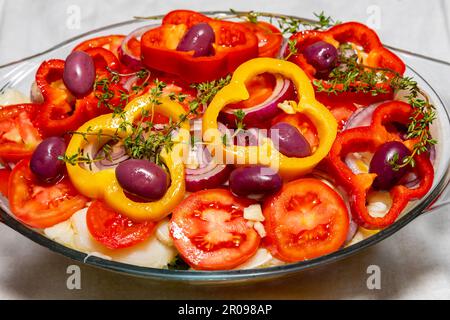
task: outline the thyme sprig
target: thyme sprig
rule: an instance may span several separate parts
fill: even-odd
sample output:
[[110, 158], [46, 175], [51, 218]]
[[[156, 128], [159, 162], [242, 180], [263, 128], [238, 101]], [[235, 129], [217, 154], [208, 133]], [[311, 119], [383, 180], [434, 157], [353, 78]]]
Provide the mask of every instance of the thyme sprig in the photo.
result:
[[297, 40], [295, 39], [292, 39], [288, 40], [288, 47], [289, 51], [288, 55], [283, 59], [287, 61], [292, 57], [292, 56], [297, 54], [298, 52], [297, 44]]
[[[182, 102], [186, 99], [186, 95], [182, 93], [165, 93], [164, 90], [167, 86], [165, 82], [155, 79], [152, 87], [149, 91], [149, 109], [142, 109], [140, 117], [137, 122], [131, 123], [125, 120], [123, 109], [119, 112], [114, 109], [113, 116], [119, 114], [123, 119], [114, 134], [105, 133], [100, 130], [96, 133], [89, 129], [85, 132], [79, 132], [75, 131], [67, 133], [73, 135], [77, 134], [82, 136], [87, 141], [88, 136], [96, 135], [100, 141], [105, 139], [115, 142], [122, 141], [124, 147], [126, 152], [131, 158], [138, 159], [146, 159], [154, 162], [159, 165], [164, 166], [159, 156], [162, 150], [170, 151], [174, 144], [172, 137], [174, 132], [179, 129], [184, 122], [197, 115], [200, 107], [211, 102], [217, 92], [230, 82], [231, 76], [229, 76], [209, 82], [198, 83], [191, 86], [197, 90], [197, 96], [189, 102], [189, 108], [185, 113], [180, 115], [177, 121], [170, 119], [168, 124], [162, 126], [158, 126], [153, 123], [155, 106], [160, 105], [162, 96], [166, 94], [171, 99], [175, 101]], [[75, 165], [80, 163], [89, 165], [91, 167], [93, 163], [104, 159], [110, 157], [110, 147], [108, 143], [102, 147], [101, 151], [94, 157], [81, 150], [72, 155], [64, 155], [60, 157], [60, 160], [70, 164]], [[112, 82], [118, 82], [122, 76], [129, 76], [129, 74], [119, 74], [111, 71], [111, 76], [100, 85], [105, 86], [104, 90], [106, 93], [109, 89], [108, 85]], [[149, 85], [148, 80], [148, 74], [141, 72], [138, 77], [145, 80], [142, 85]], [[126, 132], [126, 137], [122, 134]]]
[[335, 20], [331, 17], [326, 15], [323, 11], [319, 13], [314, 13], [314, 16], [319, 20], [316, 21], [294, 17], [285, 15], [281, 15], [263, 12], [250, 11], [243, 13], [230, 9], [230, 11], [233, 15], [233, 17], [244, 19], [252, 23], [256, 23], [259, 21], [259, 17], [263, 17], [268, 18], [270, 23], [276, 22], [282, 33], [283, 34], [293, 34], [301, 30], [324, 30], [341, 23], [340, 21]]
[[[136, 72], [124, 74], [118, 72], [107, 67], [108, 74], [106, 77], [102, 76], [101, 77], [97, 76], [93, 86], [94, 95], [98, 99], [97, 106], [98, 107], [104, 106], [112, 111], [114, 115], [121, 113], [123, 109], [128, 103], [132, 94], [137, 95], [144, 90], [144, 88], [148, 86], [151, 73], [147, 69], [142, 69]], [[130, 92], [120, 89], [118, 89], [119, 96], [117, 98], [114, 88], [115, 85], [119, 83], [122, 77], [126, 77], [128, 76], [135, 76], [139, 79], [144, 80], [138, 85], [133, 85]]]
[[381, 94], [388, 92], [386, 84], [395, 90], [403, 90], [407, 91], [406, 100], [413, 108], [413, 112], [410, 117], [406, 135], [406, 139], [415, 139], [416, 141], [410, 155], [400, 159], [398, 155], [391, 158], [389, 162], [395, 171], [407, 166], [415, 167], [415, 162], [414, 157], [428, 151], [431, 146], [437, 144], [436, 140], [432, 138], [429, 128], [436, 118], [435, 108], [424, 91], [420, 89], [417, 83], [412, 77], [404, 76], [393, 70], [386, 68], [374, 67], [364, 64], [362, 59], [355, 53], [349, 56], [348, 53], [349, 47], [345, 43], [339, 50], [338, 62], [336, 67], [331, 71], [327, 80], [314, 80], [314, 84], [318, 92], [325, 92], [329, 94], [337, 94], [342, 92], [351, 91], [369, 93], [375, 96]]
[[207, 82], [197, 83], [191, 84], [190, 88], [196, 89], [197, 95], [195, 99], [190, 102], [190, 108], [198, 108], [198, 104], [204, 106], [208, 105], [219, 91], [224, 87], [230, 83], [231, 79], [231, 75], [226, 75], [228, 76], [219, 79]]

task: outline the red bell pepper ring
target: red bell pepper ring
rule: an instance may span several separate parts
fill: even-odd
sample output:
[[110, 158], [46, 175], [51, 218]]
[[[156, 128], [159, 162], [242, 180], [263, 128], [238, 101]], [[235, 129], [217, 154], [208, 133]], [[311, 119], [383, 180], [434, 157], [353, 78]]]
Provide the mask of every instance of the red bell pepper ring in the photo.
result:
[[[121, 83], [117, 83], [110, 81], [108, 88], [109, 92], [108, 93], [107, 103], [99, 103], [98, 97], [104, 94], [102, 86], [96, 86], [90, 94], [80, 100], [80, 105], [84, 106], [87, 111], [89, 120], [90, 119], [106, 113], [111, 113], [111, 109], [122, 104], [121, 97], [122, 93], [126, 92]], [[96, 71], [96, 76], [97, 80], [111, 77], [111, 71], [120, 73], [124, 72], [123, 67], [116, 56], [110, 51], [101, 47], [84, 50], [93, 58]]]
[[77, 45], [72, 51], [85, 51], [92, 48], [102, 48], [106, 49], [110, 51], [118, 58], [118, 50], [122, 43], [125, 37], [124, 35], [111, 35], [107, 36], [102, 36], [90, 39], [87, 40]]
[[[88, 120], [102, 114], [111, 112], [111, 108], [120, 104], [121, 92], [125, 90], [120, 84], [110, 83], [108, 90], [111, 90], [112, 94], [108, 101], [108, 106], [99, 103], [97, 96], [103, 93], [94, 91], [81, 99], [76, 99], [65, 86], [62, 80], [65, 62], [61, 60], [54, 59], [43, 62], [39, 68], [36, 75], [36, 83], [42, 94], [44, 100], [36, 120], [37, 125], [45, 136], [60, 135], [71, 130], [75, 130]], [[97, 79], [99, 79], [110, 76], [110, 70], [117, 71], [121, 71], [121, 65], [116, 56], [110, 50], [99, 47], [84, 50], [93, 58], [96, 71]]]
[[84, 51], [91, 56], [94, 61], [97, 76], [100, 73], [110, 73], [109, 70], [117, 71], [117, 72], [121, 71], [121, 65], [118, 59], [114, 54], [114, 53], [104, 48], [99, 47], [95, 48], [91, 48]]
[[38, 69], [36, 76], [36, 83], [42, 94], [44, 101], [39, 111], [36, 121], [37, 125], [45, 136], [60, 135], [68, 131], [76, 129], [89, 119], [84, 107], [66, 88], [63, 83], [62, 79], [65, 62], [63, 60], [53, 59], [52, 60], [44, 61]]
[[258, 45], [258, 57], [276, 57], [279, 53], [283, 40], [283, 36], [280, 30], [276, 27], [270, 23], [262, 21], [254, 22], [247, 21], [242, 23], [244, 25], [252, 32], [257, 36], [259, 42]]
[[363, 24], [356, 22], [349, 22], [337, 25], [331, 28], [327, 31], [330, 36], [340, 43], [353, 42], [354, 44], [362, 46], [363, 50], [368, 54], [367, 61], [368, 66], [386, 68], [394, 71], [403, 74], [405, 70], [405, 65], [401, 59], [391, 51], [384, 47], [375, 31]]
[[374, 152], [383, 144], [390, 141], [401, 141], [411, 150], [416, 140], [403, 141], [398, 134], [392, 133], [387, 130], [386, 125], [390, 123], [407, 124], [413, 111], [412, 107], [406, 103], [398, 101], [385, 102], [376, 109], [370, 126], [353, 128], [339, 133], [327, 158], [327, 165], [339, 184], [343, 186], [349, 195], [350, 206], [353, 218], [360, 226], [369, 229], [380, 229], [391, 225], [410, 201], [423, 197], [431, 188], [434, 176], [434, 169], [427, 154], [422, 154], [414, 156], [415, 164], [414, 170], [420, 180], [419, 185], [412, 189], [400, 184], [396, 185], [388, 191], [392, 198], [392, 205], [384, 217], [372, 217], [367, 207], [367, 195], [377, 174], [367, 173], [354, 174], [343, 160], [348, 153], [365, 151]]
[[[368, 66], [372, 67], [389, 69], [396, 73], [403, 74], [405, 70], [405, 65], [401, 59], [391, 51], [384, 47], [375, 31], [363, 24], [356, 22], [347, 22], [335, 26], [325, 31], [308, 30], [299, 32], [291, 36], [290, 40], [297, 40], [296, 46], [299, 53], [293, 55], [290, 60], [300, 66], [307, 74], [311, 80], [316, 80], [316, 71], [314, 67], [308, 63], [302, 53], [305, 47], [318, 41], [324, 41], [336, 46], [342, 43], [346, 43], [350, 42], [363, 48], [363, 50], [367, 55], [365, 62]], [[387, 93], [374, 96], [357, 92], [351, 92], [353, 98], [355, 103], [367, 105], [376, 101], [382, 101], [393, 96], [393, 92], [389, 85], [385, 83], [380, 83], [379, 86], [387, 91]], [[326, 80], [322, 80], [322, 84], [325, 88], [331, 86]], [[342, 84], [335, 85], [337, 91], [343, 90]], [[363, 84], [354, 82], [353, 86], [359, 86]]]
[[[144, 65], [150, 68], [176, 75], [190, 82], [199, 82], [208, 81], [222, 77], [232, 72], [242, 63], [258, 56], [258, 38], [242, 24], [233, 22], [216, 20], [195, 12], [186, 10], [178, 10], [169, 13], [163, 20], [160, 27], [148, 31], [141, 37], [141, 52]], [[186, 31], [191, 27], [201, 22], [208, 23], [215, 32], [214, 56], [193, 57], [191, 52], [176, 51], [176, 47]]]

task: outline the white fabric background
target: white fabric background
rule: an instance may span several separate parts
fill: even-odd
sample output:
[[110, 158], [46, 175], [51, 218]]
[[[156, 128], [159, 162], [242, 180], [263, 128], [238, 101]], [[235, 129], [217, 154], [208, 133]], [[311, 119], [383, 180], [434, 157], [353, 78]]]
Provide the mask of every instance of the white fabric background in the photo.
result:
[[[358, 255], [337, 263], [287, 279], [236, 287], [205, 287], [156, 282], [123, 276], [82, 265], [82, 289], [70, 291], [66, 287], [66, 268], [72, 261], [37, 245], [4, 226], [0, 224], [0, 298], [7, 299], [36, 298], [119, 298], [126, 299], [139, 298], [184, 299], [227, 298], [282, 299], [313, 298], [362, 299], [405, 299], [412, 298], [427, 299], [450, 298], [450, 217], [447, 209], [419, 218], [392, 237]], [[160, 14], [176, 8], [189, 8], [197, 10], [226, 10], [230, 9], [265, 11], [312, 17], [312, 13], [323, 11], [340, 20], [355, 20], [367, 23], [373, 22], [373, 12], [380, 12], [380, 27], [378, 31], [384, 43], [450, 61], [450, 1], [444, 0], [415, 1], [411, 0], [340, 0], [230, 1], [184, 1], [180, 0], [148, 1], [91, 1], [44, 0], [40, 1], [10, 0], [0, 0], [0, 65], [44, 50], [70, 37], [104, 25], [129, 19], [136, 15], [149, 15]], [[367, 277], [366, 268], [373, 264], [380, 266], [382, 275], [381, 290], [368, 290], [366, 284]], [[81, 10], [81, 24], [79, 29], [67, 29], [67, 8], [71, 5], [78, 5]]]

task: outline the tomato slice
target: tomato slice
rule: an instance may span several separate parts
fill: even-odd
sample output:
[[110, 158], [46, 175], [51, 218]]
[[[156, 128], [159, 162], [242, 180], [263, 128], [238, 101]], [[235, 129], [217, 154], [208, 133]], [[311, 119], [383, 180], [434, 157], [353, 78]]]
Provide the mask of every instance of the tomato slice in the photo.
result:
[[72, 51], [86, 51], [87, 49], [96, 48], [100, 47], [108, 50], [114, 53], [117, 58], [118, 54], [118, 50], [122, 43], [125, 37], [124, 35], [110, 35], [108, 36], [102, 36], [86, 40], [75, 47]]
[[8, 182], [11, 171], [9, 169], [5, 168], [1, 168], [0, 171], [0, 191], [6, 198], [8, 194]]
[[267, 22], [261, 21], [255, 23], [253, 22], [244, 22], [243, 24], [257, 36], [258, 40], [258, 57], [276, 57], [280, 50], [283, 38], [280, 30], [273, 25]]
[[307, 117], [301, 113], [291, 114], [282, 113], [274, 118], [272, 121], [272, 125], [281, 122], [285, 122], [290, 124], [298, 129], [309, 143], [312, 151], [314, 152], [315, 148], [317, 148], [319, 144], [319, 140], [317, 130], [311, 120]]
[[266, 219], [264, 223], [267, 234], [265, 240], [268, 248], [275, 257], [286, 262], [295, 262], [318, 257], [336, 251], [342, 246], [346, 239], [349, 225], [349, 215], [345, 204], [340, 195], [322, 181], [310, 178], [294, 180], [284, 185], [281, 191], [264, 201], [263, 212]]
[[260, 242], [260, 237], [253, 227], [247, 224], [247, 220], [243, 218], [243, 209], [253, 202], [235, 197], [230, 191], [223, 189], [211, 189], [193, 193], [182, 202], [173, 212], [170, 224], [170, 231], [175, 245], [183, 259], [195, 269], [210, 270], [220, 270], [233, 268], [241, 264], [255, 254]]
[[0, 158], [6, 161], [17, 161], [25, 157], [30, 156], [37, 145], [41, 142], [41, 135], [31, 122], [33, 120], [37, 111], [37, 106], [33, 104], [23, 104], [21, 105], [0, 106]]
[[[355, 101], [357, 100], [347, 97], [337, 97], [333, 95], [326, 95], [319, 93], [316, 97], [318, 101], [319, 101], [323, 104], [329, 109], [336, 119], [338, 124], [338, 131], [342, 130], [345, 125], [350, 117], [357, 108]], [[365, 105], [369, 105], [371, 101], [368, 101], [363, 104]]]
[[140, 223], [134, 222], [127, 217], [116, 212], [104, 203], [104, 202], [96, 200], [90, 205], [86, 216], [87, 226], [94, 239], [111, 249], [116, 249], [129, 247], [141, 242], [149, 238], [155, 229], [156, 223], [148, 221]]
[[27, 158], [20, 161], [13, 169], [10, 176], [8, 186], [8, 198], [10, 202], [10, 209], [17, 219], [32, 227], [39, 228], [46, 228], [66, 220], [72, 216], [72, 214], [86, 206], [87, 198], [79, 194], [66, 176], [56, 184], [51, 185], [40, 183], [29, 168], [30, 159]]

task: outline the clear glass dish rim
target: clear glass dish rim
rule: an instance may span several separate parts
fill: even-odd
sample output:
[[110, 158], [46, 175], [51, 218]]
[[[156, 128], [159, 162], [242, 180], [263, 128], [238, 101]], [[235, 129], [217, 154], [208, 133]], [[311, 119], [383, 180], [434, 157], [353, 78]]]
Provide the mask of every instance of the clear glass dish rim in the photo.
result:
[[[6, 225], [33, 241], [53, 251], [72, 259], [85, 264], [129, 275], [160, 280], [165, 280], [195, 282], [230, 282], [244, 280], [270, 278], [289, 275], [305, 270], [335, 262], [357, 253], [379, 242], [395, 233], [416, 218], [439, 197], [450, 181], [450, 174], [447, 165], [447, 170], [440, 180], [425, 198], [402, 217], [389, 227], [353, 245], [324, 256], [309, 260], [272, 267], [241, 270], [215, 271], [174, 270], [143, 267], [114, 261], [91, 255], [69, 248], [46, 237], [42, 234], [22, 224], [0, 208], [0, 215]], [[143, 19], [135, 19], [104, 26], [66, 40], [40, 53], [12, 62], [0, 66], [0, 70], [45, 55], [79, 39], [113, 28], [141, 23]], [[437, 98], [442, 106], [446, 106], [439, 95], [425, 79], [411, 67], [406, 66], [426, 84]], [[209, 11], [201, 13], [211, 16], [231, 15], [229, 11]], [[149, 20], [156, 20], [161, 19], [163, 15], [151, 16]], [[443, 108], [450, 124], [450, 117], [445, 107]], [[291, 16], [308, 21], [312, 20]], [[435, 63], [440, 62], [429, 59]]]

